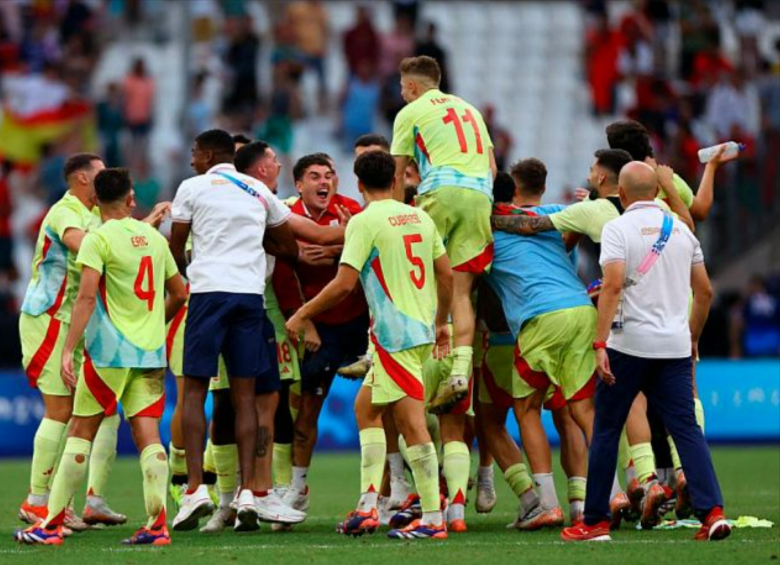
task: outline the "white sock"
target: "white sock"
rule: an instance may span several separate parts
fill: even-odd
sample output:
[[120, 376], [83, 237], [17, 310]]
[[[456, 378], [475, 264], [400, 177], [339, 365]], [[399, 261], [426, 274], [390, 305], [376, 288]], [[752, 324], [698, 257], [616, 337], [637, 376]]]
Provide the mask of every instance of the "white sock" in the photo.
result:
[[46, 506], [48, 503], [49, 493], [42, 494], [38, 494], [28, 493], [27, 499], [27, 503], [33, 506]]
[[494, 479], [494, 472], [492, 464], [491, 466], [478, 466], [478, 482], [488, 483], [492, 483]]
[[554, 482], [553, 473], [540, 473], [538, 474], [533, 474], [533, 480], [539, 490], [541, 503], [544, 509], [547, 510], [560, 506], [555, 488]]
[[363, 512], [368, 512], [372, 510], [377, 508], [378, 502], [378, 492], [368, 492], [362, 494], [359, 500], [358, 507], [358, 511]]
[[622, 491], [621, 487], [618, 480], [617, 474], [616, 472], [613, 481], [612, 489], [610, 497], [610, 500], [614, 499], [616, 495]]
[[582, 518], [584, 513], [584, 501], [580, 500], [573, 500], [569, 502], [570, 506], [570, 518], [573, 522]]
[[656, 473], [659, 483], [668, 487], [671, 480], [675, 475], [674, 469], [672, 466], [667, 468], [657, 468]]
[[394, 453], [387, 453], [387, 458], [389, 465], [391, 478], [405, 478], [404, 465], [404, 460], [402, 455], [399, 451]]
[[424, 512], [421, 519], [421, 525], [432, 525], [437, 526], [442, 524], [443, 520], [441, 511], [437, 511], [433, 512]]
[[219, 505], [221, 507], [229, 507], [232, 502], [234, 498], [234, 493], [228, 492], [220, 492], [219, 499], [220, 500]]
[[521, 494], [520, 499], [523, 510], [526, 512], [531, 509], [534, 508], [540, 504], [540, 499], [538, 495], [533, 488], [530, 488]]
[[458, 519], [463, 520], [465, 517], [465, 506], [462, 504], [450, 504], [447, 511], [447, 516], [448, 522]]
[[292, 466], [292, 474], [291, 489], [295, 490], [302, 493], [305, 492], [307, 483], [307, 478], [309, 467], [302, 467]]
[[630, 482], [636, 479], [636, 473], [635, 469], [633, 465], [630, 465], [629, 467], [625, 469], [625, 476], [627, 484], [628, 484], [632, 483]]

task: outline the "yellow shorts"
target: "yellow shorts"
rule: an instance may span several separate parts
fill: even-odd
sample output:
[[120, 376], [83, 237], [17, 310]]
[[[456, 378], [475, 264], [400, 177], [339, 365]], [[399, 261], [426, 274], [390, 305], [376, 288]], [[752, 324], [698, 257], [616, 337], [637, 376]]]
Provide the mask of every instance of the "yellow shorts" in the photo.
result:
[[299, 352], [290, 339], [285, 328], [285, 319], [280, 309], [275, 307], [266, 309], [266, 313], [267, 317], [271, 322], [274, 328], [277, 347], [277, 355], [280, 378], [281, 381], [289, 380], [296, 381], [300, 381], [301, 377], [299, 359]]
[[126, 417], [144, 417], [161, 418], [165, 407], [165, 391], [164, 368], [149, 369], [135, 368], [107, 368], [95, 367], [89, 358], [87, 358], [77, 384], [75, 395], [73, 412], [74, 416], [89, 417], [102, 413], [108, 416], [115, 414], [120, 401]]
[[[53, 396], [72, 396], [71, 392], [65, 385], [60, 375], [62, 352], [70, 325], [46, 313], [36, 316], [31, 316], [22, 312], [20, 316], [19, 327], [23, 357], [22, 364], [31, 386], [39, 389], [41, 393]], [[83, 349], [80, 345], [74, 352], [74, 368], [77, 374], [80, 370], [83, 362]]]
[[372, 368], [364, 379], [363, 386], [370, 387], [371, 391], [372, 404], [379, 405], [391, 404], [406, 397], [425, 401], [425, 390], [423, 376], [423, 367], [425, 363], [431, 356], [433, 345], [427, 344], [393, 353], [388, 352], [377, 345], [373, 357]]
[[592, 344], [595, 338], [597, 315], [596, 309], [591, 306], [582, 306], [552, 312], [535, 317], [524, 325], [518, 338], [514, 367], [519, 380], [529, 386], [527, 396], [535, 390], [547, 389], [551, 384], [560, 389], [563, 396], [567, 401], [592, 396], [596, 361]]
[[441, 187], [416, 197], [416, 205], [427, 213], [433, 220], [444, 242], [453, 270], [478, 274], [489, 270], [493, 256], [493, 238], [490, 222], [492, 207], [490, 199], [484, 194], [476, 190], [454, 187]]

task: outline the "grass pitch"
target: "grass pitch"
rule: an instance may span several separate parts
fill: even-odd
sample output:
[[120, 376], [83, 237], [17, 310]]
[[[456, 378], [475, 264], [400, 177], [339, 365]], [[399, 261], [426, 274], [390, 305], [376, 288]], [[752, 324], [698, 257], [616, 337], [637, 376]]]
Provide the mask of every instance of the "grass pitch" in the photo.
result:
[[[559, 531], [524, 533], [506, 530], [504, 526], [514, 518], [517, 502], [497, 471], [496, 479], [499, 501], [491, 515], [477, 515], [472, 506], [467, 509], [468, 534], [452, 535], [445, 541], [420, 540], [412, 542], [387, 539], [384, 530], [356, 540], [335, 534], [335, 524], [356, 504], [359, 484], [359, 457], [355, 454], [316, 454], [310, 477], [312, 495], [309, 519], [292, 533], [272, 533], [266, 524], [256, 533], [238, 534], [228, 531], [211, 536], [195, 532], [173, 533], [173, 545], [162, 548], [135, 548], [119, 546], [120, 540], [131, 535], [144, 519], [140, 469], [137, 460], [128, 456], [117, 461], [110, 481], [108, 497], [113, 508], [129, 515], [129, 525], [73, 535], [62, 547], [24, 547], [12, 542], [12, 530], [21, 525], [15, 515], [27, 487], [29, 461], [0, 460], [0, 563], [54, 563], [58, 565], [80, 565], [106, 563], [139, 564], [190, 564], [207, 562], [214, 565], [248, 562], [266, 564], [323, 563], [358, 564], [389, 563], [440, 563], [472, 565], [483, 563], [564, 563], [571, 565], [600, 562], [623, 563], [628, 565], [674, 563], [689, 565], [701, 564], [778, 563], [780, 549], [780, 446], [764, 447], [717, 447], [712, 450], [730, 518], [748, 514], [771, 520], [777, 525], [771, 529], [736, 529], [728, 540], [720, 543], [692, 542], [693, 530], [645, 532], [626, 527], [613, 534], [613, 543], [565, 544], [559, 541]], [[565, 483], [559, 480], [559, 496], [565, 501]], [[83, 506], [83, 494], [77, 501], [77, 509]], [[558, 467], [556, 477], [564, 478]]]

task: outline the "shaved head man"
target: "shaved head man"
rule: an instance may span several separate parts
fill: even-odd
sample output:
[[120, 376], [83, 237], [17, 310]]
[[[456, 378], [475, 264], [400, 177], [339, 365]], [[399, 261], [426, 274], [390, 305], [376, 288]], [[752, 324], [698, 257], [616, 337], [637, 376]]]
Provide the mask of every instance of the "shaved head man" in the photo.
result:
[[625, 165], [621, 170], [619, 178], [619, 193], [622, 206], [625, 208], [637, 201], [646, 200], [654, 200], [658, 192], [658, 183], [656, 173], [652, 167], [643, 162], [634, 161]]

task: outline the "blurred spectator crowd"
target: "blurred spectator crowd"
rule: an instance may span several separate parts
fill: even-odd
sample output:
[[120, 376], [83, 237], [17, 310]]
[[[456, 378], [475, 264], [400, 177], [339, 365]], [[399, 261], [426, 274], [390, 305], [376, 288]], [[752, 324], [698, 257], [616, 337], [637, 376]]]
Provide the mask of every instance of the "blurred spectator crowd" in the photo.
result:
[[[31, 254], [19, 254], [19, 247], [29, 248], [48, 205], [60, 198], [66, 188], [60, 172], [66, 155], [83, 150], [99, 151], [109, 166], [129, 166], [133, 172], [140, 216], [160, 198], [170, 196], [176, 181], [186, 172], [186, 148], [196, 133], [215, 126], [270, 142], [290, 172], [298, 122], [329, 119], [327, 135], [348, 152], [359, 135], [371, 132], [389, 133], [393, 118], [402, 107], [397, 64], [407, 56], [424, 54], [437, 58], [443, 69], [442, 90], [458, 93], [457, 61], [450, 61], [439, 37], [436, 22], [426, 20], [421, 0], [353, 2], [351, 24], [335, 26], [328, 1], [305, 0], [0, 0], [0, 160], [0, 331], [11, 340], [16, 334], [16, 299], [25, 282], [17, 280]], [[780, 153], [780, 57], [778, 41], [766, 43], [764, 33], [770, 22], [780, 22], [780, 2], [749, 0], [711, 2], [650, 0], [613, 2], [581, 0], [586, 21], [583, 43], [583, 88], [590, 88], [593, 114], [605, 117], [631, 116], [648, 126], [661, 161], [669, 164], [695, 188], [701, 171], [695, 153], [701, 147], [731, 138], [748, 146], [740, 162], [719, 174], [714, 212], [702, 237], [714, 238], [717, 248], [734, 251], [760, 235], [780, 211], [778, 157]], [[182, 165], [164, 182], [151, 140], [160, 121], [163, 76], [158, 61], [131, 50], [111, 80], [96, 80], [106, 47], [120, 42], [161, 45], [178, 41], [187, 47], [181, 70], [186, 74], [181, 120], [175, 121], [182, 142], [175, 152], [162, 158]], [[745, 293], [723, 302], [718, 330], [731, 338], [709, 353], [753, 356], [756, 342], [773, 343], [770, 338], [755, 338], [758, 325], [778, 329], [777, 284], [761, 293], [756, 282]], [[523, 124], [500, 125], [491, 106], [482, 109], [493, 139], [499, 168], [508, 168], [513, 143], [511, 130]], [[391, 20], [378, 24], [378, 7], [391, 10]], [[333, 59], [345, 70], [334, 80]], [[0, 362], [13, 356], [5, 351], [6, 344], [0, 345]], [[170, 17], [175, 5], [180, 21]]]

